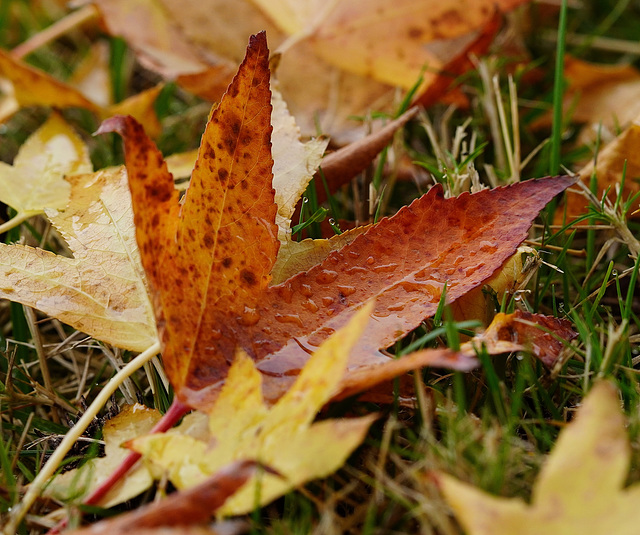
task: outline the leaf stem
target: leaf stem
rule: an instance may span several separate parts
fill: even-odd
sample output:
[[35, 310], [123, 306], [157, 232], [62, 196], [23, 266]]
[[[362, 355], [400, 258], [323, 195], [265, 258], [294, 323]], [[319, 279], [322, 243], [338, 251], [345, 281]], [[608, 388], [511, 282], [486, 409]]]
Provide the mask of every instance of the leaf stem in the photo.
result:
[[18, 214], [4, 223], [0, 225], [0, 234], [5, 233], [21, 224], [23, 222], [27, 220], [31, 217], [38, 214], [30, 213], [18, 213]]
[[[93, 505], [98, 503], [107, 493], [134, 465], [142, 456], [139, 452], [131, 452], [123, 461], [120, 466], [86, 498], [82, 501], [84, 505]], [[173, 427], [191, 408], [180, 401], [176, 397], [167, 411], [149, 433], [162, 433]]]
[[47, 482], [53, 475], [68, 452], [121, 384], [127, 378], [147, 362], [160, 351], [160, 343], [158, 341], [131, 361], [123, 368], [108, 382], [75, 425], [67, 434], [30, 485], [21, 502], [13, 509], [3, 532], [6, 535], [16, 534], [18, 525], [35, 501], [39, 497]]
[[98, 18], [100, 15], [98, 10], [94, 4], [88, 4], [78, 10], [71, 13], [62, 19], [56, 22], [44, 30], [37, 33], [30, 38], [14, 48], [11, 53], [15, 58], [20, 59], [51, 41], [56, 40], [70, 31], [87, 22]]

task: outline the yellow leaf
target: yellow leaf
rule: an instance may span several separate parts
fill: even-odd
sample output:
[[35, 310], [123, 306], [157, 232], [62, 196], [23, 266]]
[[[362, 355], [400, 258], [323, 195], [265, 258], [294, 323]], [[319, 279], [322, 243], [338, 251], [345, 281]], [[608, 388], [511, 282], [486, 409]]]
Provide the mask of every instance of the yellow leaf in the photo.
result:
[[86, 145], [74, 131], [59, 115], [54, 113], [21, 147], [12, 166], [0, 161], [0, 200], [16, 210], [20, 219], [43, 213], [45, 208], [63, 209], [69, 200], [70, 184], [63, 179], [67, 175], [88, 173], [93, 170]]
[[232, 461], [242, 459], [254, 459], [277, 470], [284, 478], [266, 474], [258, 475], [226, 502], [220, 511], [221, 515], [241, 514], [252, 510], [256, 504], [256, 484], [260, 485], [260, 503], [265, 504], [311, 479], [326, 476], [338, 469], [363, 439], [375, 416], [344, 420], [329, 420], [313, 424], [313, 420], [319, 410], [334, 394], [344, 374], [350, 350], [361, 334], [368, 320], [371, 307], [363, 307], [344, 328], [337, 331], [315, 352], [290, 390], [273, 407], [268, 408], [264, 402], [261, 389], [261, 377], [250, 358], [239, 352], [223, 388], [209, 416], [209, 437], [204, 440], [185, 435], [179, 427], [168, 435], [151, 435], [134, 440], [131, 446], [153, 463], [163, 467], [172, 483], [180, 489], [196, 485]]
[[561, 433], [534, 487], [530, 506], [521, 500], [495, 497], [445, 474], [437, 474], [442, 491], [468, 535], [509, 535], [516, 533], [523, 535], [550, 533], [557, 535], [631, 535], [637, 533], [640, 520], [640, 483], [623, 490], [629, 469], [631, 452], [617, 390], [611, 383], [602, 382], [595, 385], [578, 410], [575, 418]]
[[129, 350], [141, 352], [157, 342], [156, 325], [136, 242], [130, 196], [125, 167], [106, 169], [93, 174], [77, 175], [69, 178], [71, 193], [66, 211], [47, 210], [48, 217], [67, 242], [74, 257], [68, 258], [40, 249], [18, 245], [0, 244], [0, 298], [7, 298], [36, 308], [98, 339]]
[[[103, 439], [105, 443], [105, 456], [92, 459], [79, 468], [64, 473], [55, 478], [47, 488], [45, 494], [64, 501], [74, 500], [86, 494], [87, 489], [97, 486], [113, 472], [130, 452], [121, 445], [135, 437], [149, 432], [162, 416], [157, 410], [136, 404], [125, 406], [118, 415], [106, 422], [103, 427]], [[126, 480], [122, 480], [115, 486], [111, 490], [100, 503], [104, 507], [109, 507], [128, 500], [145, 490], [152, 484], [153, 479], [147, 468], [139, 463], [127, 476]]]

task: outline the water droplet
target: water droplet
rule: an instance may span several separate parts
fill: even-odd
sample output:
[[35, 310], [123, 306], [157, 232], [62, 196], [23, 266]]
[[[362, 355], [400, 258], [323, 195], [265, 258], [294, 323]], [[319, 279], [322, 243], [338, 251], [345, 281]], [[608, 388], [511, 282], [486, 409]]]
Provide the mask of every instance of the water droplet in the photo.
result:
[[355, 266], [345, 270], [346, 275], [352, 275], [360, 273], [360, 274], [368, 272], [367, 268], [366, 268], [359, 266]]
[[310, 285], [306, 284], [302, 284], [300, 289], [300, 293], [305, 297], [309, 297], [313, 295], [313, 291]]
[[219, 340], [222, 336], [222, 334], [220, 330], [216, 329], [212, 329], [210, 332], [210, 337], [214, 340]]
[[366, 260], [366, 263], [370, 265], [372, 265], [375, 261], [374, 257], [373, 256], [369, 256]]
[[280, 295], [286, 303], [291, 303], [294, 291], [292, 286], [290, 282], [285, 283], [281, 288], [280, 286]]
[[336, 265], [340, 262], [341, 256], [339, 252], [333, 251], [335, 252], [330, 253], [327, 258], [329, 262], [333, 263], [332, 264]]
[[303, 197], [303, 204], [307, 204], [309, 201], [310, 200], [306, 197]]
[[405, 306], [404, 304], [398, 304], [396, 305], [392, 305], [388, 307], [389, 312], [390, 311], [397, 312], [404, 310]]
[[344, 296], [348, 296], [351, 295], [356, 292], [356, 288], [352, 286], [344, 286], [338, 285], [337, 288]]
[[245, 306], [244, 310], [241, 315], [238, 322], [245, 326], [251, 326], [256, 324], [260, 319], [260, 313], [256, 309]]
[[302, 302], [302, 306], [308, 310], [312, 312], [316, 312], [319, 308], [311, 299], [305, 300], [307, 301]]
[[352, 258], [359, 258], [360, 255], [361, 254], [355, 251], [348, 251], [349, 256]]
[[336, 222], [334, 218], [329, 218], [328, 223], [332, 226], [336, 224]]
[[613, 277], [617, 277], [618, 275], [618, 271], [617, 269], [613, 269], [611, 272], [611, 274]]
[[299, 327], [303, 327], [302, 321], [299, 315], [295, 314], [275, 314], [275, 318], [278, 322], [285, 323], [290, 323], [298, 325]]
[[324, 307], [327, 307], [334, 303], [335, 299], [327, 296], [328, 297], [322, 297], [321, 302]]
[[496, 252], [498, 248], [494, 243], [486, 241], [482, 241], [480, 244], [479, 250], [483, 253], [488, 254], [492, 254]]
[[329, 284], [335, 281], [338, 275], [338, 273], [334, 271], [328, 270], [321, 270], [319, 274], [316, 277], [316, 281], [321, 284]]
[[372, 270], [376, 273], [385, 273], [394, 272], [398, 266], [398, 264], [396, 263], [389, 263], [391, 264], [380, 265], [373, 267]]

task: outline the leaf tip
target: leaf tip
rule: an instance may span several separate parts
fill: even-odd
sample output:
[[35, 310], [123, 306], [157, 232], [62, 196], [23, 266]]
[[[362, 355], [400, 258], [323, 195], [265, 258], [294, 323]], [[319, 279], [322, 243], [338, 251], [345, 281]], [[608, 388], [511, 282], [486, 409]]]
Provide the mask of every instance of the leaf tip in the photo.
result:
[[106, 133], [118, 133], [122, 134], [126, 127], [127, 122], [134, 121], [133, 117], [129, 116], [120, 115], [116, 115], [106, 119], [101, 123], [99, 127], [92, 135], [94, 136]]

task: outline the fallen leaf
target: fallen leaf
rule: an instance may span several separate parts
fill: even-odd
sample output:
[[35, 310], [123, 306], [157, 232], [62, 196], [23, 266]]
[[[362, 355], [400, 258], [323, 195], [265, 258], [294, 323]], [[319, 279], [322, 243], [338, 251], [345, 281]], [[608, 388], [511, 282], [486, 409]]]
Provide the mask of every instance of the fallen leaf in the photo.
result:
[[[497, 353], [501, 348], [503, 352], [525, 349], [529, 351], [547, 366], [552, 368], [565, 346], [562, 340], [569, 342], [577, 337], [578, 333], [573, 330], [571, 322], [565, 319], [517, 310], [511, 314], [498, 313], [485, 331], [476, 335], [473, 339], [461, 345], [461, 351], [472, 350], [484, 344], [489, 353]], [[515, 344], [520, 347], [514, 348], [511, 343]]]
[[600, 382], [595, 385], [578, 410], [574, 419], [561, 433], [534, 486], [530, 505], [519, 498], [505, 498], [493, 496], [443, 473], [434, 474], [444, 495], [466, 533], [473, 535], [530, 534], [551, 533], [559, 535], [576, 535], [586, 533], [596, 535], [615, 534], [620, 535], [637, 533], [639, 518], [637, 503], [640, 498], [640, 485], [636, 484], [624, 489], [631, 460], [631, 452], [618, 392], [611, 382]]
[[[607, 198], [614, 204], [618, 193], [616, 186], [621, 184], [622, 176], [626, 171], [624, 188], [619, 193], [625, 201], [640, 191], [640, 184], [637, 179], [640, 175], [640, 116], [638, 116], [627, 129], [598, 152], [595, 168], [597, 181], [596, 197], [600, 200], [607, 191]], [[567, 219], [570, 221], [588, 212], [589, 200], [578, 192], [568, 191], [565, 201]], [[588, 186], [594, 170], [594, 164], [592, 160], [578, 172], [580, 179]], [[561, 223], [562, 210], [558, 210], [556, 217], [556, 223]]]
[[[256, 471], [256, 463], [252, 461], [238, 461], [224, 467], [197, 486], [185, 491], [173, 493], [166, 498], [140, 507], [130, 512], [111, 519], [101, 521], [85, 528], [64, 532], [70, 535], [126, 535], [131, 533], [140, 534], [146, 533], [160, 535], [214, 535], [218, 532], [203, 527], [197, 528], [196, 524], [205, 524], [225, 502], [227, 498], [241, 488]], [[182, 529], [160, 529], [167, 527], [178, 527]]]
[[13, 85], [16, 102], [20, 107], [36, 105], [59, 108], [78, 107], [98, 112], [100, 108], [88, 99], [73, 87], [60, 81], [38, 69], [30, 66], [20, 60], [13, 57], [8, 51], [0, 49], [0, 75], [10, 80]]
[[395, 87], [411, 88], [423, 73], [425, 87], [438, 78], [438, 70], [462, 53], [494, 18], [496, 10], [507, 11], [527, 0], [510, 0], [465, 2], [412, 0], [390, 3], [380, 0], [369, 2], [348, 1], [324, 3], [310, 2], [270, 2], [239, 0], [213, 0], [175, 3], [164, 1], [139, 0], [132, 2], [96, 0], [95, 5], [99, 8], [110, 33], [124, 37], [146, 65], [199, 91], [202, 96], [216, 101], [231, 77], [244, 49], [244, 36], [264, 29], [279, 53], [278, 78], [285, 98], [306, 134], [316, 131], [314, 121], [336, 140], [346, 141], [358, 125], [344, 119], [354, 115], [366, 115], [371, 109], [391, 112]]
[[445, 200], [441, 187], [436, 187], [391, 218], [383, 219], [342, 249], [332, 252], [324, 262], [276, 286], [268, 286], [278, 247], [271, 173], [268, 71], [268, 55], [264, 33], [251, 38], [246, 60], [208, 123], [184, 205], [180, 206], [173, 182], [158, 150], [132, 118], [117, 117], [104, 122], [100, 132], [116, 131], [123, 135], [138, 238], [143, 264], [153, 289], [166, 369], [181, 403], [207, 411], [219, 393], [237, 346], [245, 350], [267, 378], [263, 386], [266, 398], [273, 402], [287, 390], [313, 350], [367, 302], [375, 299], [374, 320], [350, 357], [350, 370], [364, 366], [389, 364], [389, 358], [379, 353], [436, 311], [444, 283], [448, 281], [448, 297], [451, 302], [485, 281], [515, 252], [538, 212], [555, 196], [575, 181], [570, 177], [547, 178]]
[[70, 258], [39, 249], [25, 246], [0, 244], [0, 296], [38, 309], [98, 339], [122, 348], [140, 352], [155, 344], [157, 337], [154, 316], [136, 243], [125, 168], [107, 168], [96, 173], [68, 177], [71, 189], [68, 207], [65, 211], [47, 210], [47, 216], [66, 241], [74, 257]]
[[66, 175], [87, 173], [93, 170], [87, 147], [82, 140], [60, 115], [54, 113], [44, 124], [25, 141], [15, 158], [13, 166], [0, 161], [0, 200], [17, 211], [16, 221], [21, 221], [44, 212], [45, 208], [62, 209], [67, 205], [70, 192], [70, 185], [65, 179]]
[[155, 99], [160, 91], [161, 85], [142, 92], [116, 104], [110, 104], [104, 107], [87, 98], [80, 90], [71, 85], [58, 80], [41, 70], [35, 68], [12, 56], [10, 52], [0, 49], [0, 75], [9, 80], [13, 86], [12, 94], [16, 102], [8, 101], [3, 102], [0, 112], [0, 119], [4, 120], [21, 107], [34, 106], [45, 106], [57, 109], [75, 107], [90, 110], [103, 119], [118, 113], [129, 113], [144, 125], [150, 135], [156, 135], [160, 133], [161, 128], [153, 107]]
[[564, 75], [568, 84], [565, 105], [571, 112], [571, 120], [590, 125], [600, 125], [606, 131], [613, 133], [620, 127], [626, 128], [630, 122], [640, 115], [640, 107], [637, 96], [640, 89], [640, 71], [630, 65], [610, 65], [590, 63], [568, 56], [565, 60]]
[[419, 108], [412, 108], [379, 130], [357, 141], [353, 142], [326, 156], [321, 163], [321, 169], [315, 173], [316, 183], [316, 192], [318, 204], [324, 202], [327, 197], [326, 189], [323, 184], [322, 177], [326, 182], [327, 188], [330, 193], [334, 193], [341, 187], [367, 168], [378, 154], [391, 142], [395, 133], [405, 126], [407, 122], [417, 114]]
[[[356, 343], [369, 319], [370, 305], [357, 313], [347, 325], [333, 334], [313, 354], [289, 391], [272, 407], [268, 408], [263, 399], [261, 386], [262, 378], [249, 357], [239, 350], [229, 372], [228, 379], [209, 415], [209, 437], [205, 440], [198, 440], [180, 433], [180, 425], [171, 435], [150, 435], [134, 440], [130, 445], [148, 460], [163, 467], [170, 481], [180, 489], [192, 487], [224, 466], [241, 459], [254, 459], [273, 469], [281, 475], [258, 474], [220, 509], [219, 515], [235, 515], [249, 512], [259, 505], [265, 504], [312, 479], [325, 477], [339, 468], [364, 438], [369, 427], [378, 416], [370, 415], [359, 418], [313, 422], [318, 412], [333, 396], [344, 374], [350, 350]], [[256, 484], [261, 489], [256, 493]]]
[[271, 272], [273, 285], [279, 284], [299, 273], [310, 269], [315, 266], [324, 262], [330, 253], [338, 250], [354, 241], [356, 237], [368, 230], [369, 226], [360, 226], [327, 239], [306, 239], [299, 242], [290, 240], [282, 241], [276, 261]]
[[[87, 489], [97, 485], [109, 476], [120, 464], [130, 452], [122, 446], [125, 442], [149, 432], [152, 428], [161, 418], [159, 411], [138, 404], [124, 406], [119, 414], [106, 422], [103, 427], [103, 439], [105, 443], [105, 456], [89, 460], [81, 468], [72, 470], [59, 475], [47, 486], [45, 494], [59, 500], [67, 502], [72, 501], [85, 494]], [[139, 464], [128, 473], [126, 480], [121, 481], [113, 487], [100, 504], [105, 507], [111, 507], [116, 504], [129, 500], [148, 488], [153, 482], [152, 476], [144, 465]]]

